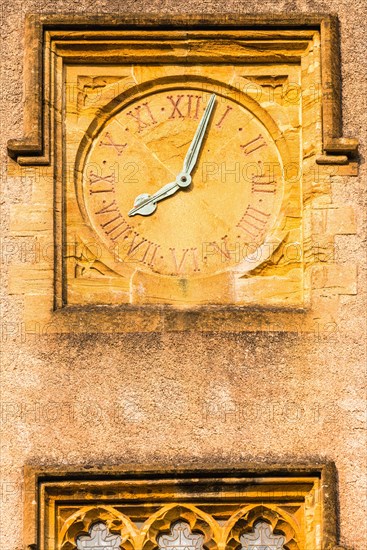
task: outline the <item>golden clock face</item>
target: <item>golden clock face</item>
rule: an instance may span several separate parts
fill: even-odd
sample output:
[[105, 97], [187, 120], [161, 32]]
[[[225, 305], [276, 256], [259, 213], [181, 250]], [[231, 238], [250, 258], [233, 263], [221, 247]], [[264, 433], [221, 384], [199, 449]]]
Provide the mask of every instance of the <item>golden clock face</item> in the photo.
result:
[[[187, 81], [153, 87], [125, 101], [119, 110], [115, 111], [95, 134], [85, 159], [82, 175], [77, 184], [77, 193], [85, 219], [104, 248], [110, 251], [114, 258], [113, 270], [120, 273], [149, 272], [168, 277], [185, 278], [209, 276], [234, 269], [240, 273], [249, 256], [254, 254], [276, 226], [284, 194], [282, 159], [274, 137], [263, 123], [239, 97], [233, 97], [224, 86], [219, 89], [204, 83]], [[138, 211], [131, 215], [134, 205], [150, 197], [159, 195], [160, 191], [176, 185], [178, 175], [182, 173], [185, 159], [199, 129], [213, 93], [215, 97], [191, 174], [190, 186], [177, 188], [167, 197], [154, 203], [155, 210], [147, 216]]]

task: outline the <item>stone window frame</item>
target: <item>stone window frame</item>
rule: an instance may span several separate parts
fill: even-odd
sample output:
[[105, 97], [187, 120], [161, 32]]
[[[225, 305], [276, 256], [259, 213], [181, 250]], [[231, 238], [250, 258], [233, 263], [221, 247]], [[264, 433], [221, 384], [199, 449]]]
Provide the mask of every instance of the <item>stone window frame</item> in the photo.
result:
[[[24, 472], [24, 543], [27, 550], [71, 550], [77, 536], [87, 534], [93, 525], [101, 522], [107, 525], [110, 533], [125, 533], [121, 546], [123, 550], [157, 548], [157, 536], [168, 531], [174, 523], [182, 520], [189, 524], [192, 532], [201, 532], [205, 538], [204, 547], [210, 550], [220, 548], [239, 549], [239, 538], [244, 533], [250, 533], [261, 520], [270, 524], [274, 534], [286, 535], [286, 550], [311, 550], [306, 541], [318, 541], [314, 550], [344, 550], [338, 544], [338, 517], [337, 472], [333, 462], [322, 464], [315, 463], [263, 465], [248, 463], [233, 468], [182, 468], [178, 469], [150, 468], [137, 469], [115, 466], [75, 468], [54, 468], [26, 466]], [[226, 518], [225, 507], [239, 509], [226, 521], [217, 521], [218, 517]], [[133, 509], [136, 517], [131, 521], [120, 511]], [[135, 522], [137, 517], [142, 518], [143, 526], [137, 529]], [[142, 537], [139, 543], [130, 544], [134, 537]]]

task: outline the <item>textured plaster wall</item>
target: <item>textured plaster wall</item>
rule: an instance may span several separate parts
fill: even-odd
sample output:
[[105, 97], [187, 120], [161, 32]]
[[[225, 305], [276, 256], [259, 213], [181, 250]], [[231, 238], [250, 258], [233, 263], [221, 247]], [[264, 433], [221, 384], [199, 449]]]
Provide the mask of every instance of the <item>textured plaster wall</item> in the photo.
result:
[[90, 466], [100, 464], [168, 466], [217, 463], [227, 466], [247, 461], [268, 462], [275, 461], [296, 463], [308, 460], [335, 460], [339, 478], [340, 522], [341, 543], [354, 550], [364, 550], [367, 546], [366, 519], [366, 433], [365, 276], [364, 209], [366, 175], [364, 162], [367, 112], [365, 103], [366, 47], [363, 25], [367, 16], [365, 1], [234, 1], [155, 1], [78, 1], [40, 2], [14, 0], [1, 2], [2, 60], [1, 88], [2, 106], [0, 139], [4, 196], [2, 224], [6, 236], [8, 205], [29, 201], [31, 190], [26, 182], [6, 177], [6, 141], [21, 136], [23, 109], [22, 84], [24, 14], [34, 12], [54, 13], [223, 12], [261, 13], [310, 12], [337, 13], [340, 19], [343, 90], [344, 135], [361, 139], [362, 164], [359, 178], [337, 178], [333, 184], [333, 194], [338, 204], [351, 204], [355, 209], [359, 230], [358, 236], [343, 236], [338, 239], [340, 261], [359, 264], [359, 291], [357, 296], [346, 296], [341, 299], [341, 319], [336, 331], [318, 336], [290, 334], [215, 334], [185, 333], [51, 336], [36, 340], [31, 336], [9, 336], [10, 326], [20, 327], [22, 322], [22, 300], [6, 294], [6, 269], [3, 276], [2, 343], [2, 426], [1, 456], [3, 465], [2, 490], [1, 550], [18, 550], [22, 548], [22, 516], [23, 512], [22, 469], [24, 464]]

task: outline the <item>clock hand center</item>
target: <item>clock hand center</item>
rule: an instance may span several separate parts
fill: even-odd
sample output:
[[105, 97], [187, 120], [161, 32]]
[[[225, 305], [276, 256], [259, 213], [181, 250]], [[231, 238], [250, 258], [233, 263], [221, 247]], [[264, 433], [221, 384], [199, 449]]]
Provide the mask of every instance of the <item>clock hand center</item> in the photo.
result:
[[189, 186], [190, 186], [192, 180], [191, 175], [187, 172], [183, 171], [181, 172], [180, 172], [176, 178], [176, 184], [181, 188], [185, 188]]

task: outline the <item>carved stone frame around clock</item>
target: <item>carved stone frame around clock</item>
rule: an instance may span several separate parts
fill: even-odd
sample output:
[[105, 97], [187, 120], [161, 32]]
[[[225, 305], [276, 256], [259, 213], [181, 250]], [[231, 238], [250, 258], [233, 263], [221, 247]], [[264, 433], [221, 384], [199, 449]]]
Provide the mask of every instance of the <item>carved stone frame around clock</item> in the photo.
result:
[[[25, 321], [41, 333], [66, 332], [181, 330], [190, 329], [232, 331], [253, 330], [309, 331], [331, 336], [338, 324], [339, 296], [356, 294], [356, 267], [337, 263], [334, 252], [334, 240], [337, 235], [355, 233], [354, 213], [350, 206], [333, 203], [331, 189], [333, 178], [354, 176], [358, 174], [357, 139], [342, 137], [342, 121], [338, 22], [334, 16], [297, 14], [284, 16], [242, 16], [238, 14], [222, 16], [103, 16], [82, 17], [30, 15], [26, 21], [26, 40], [24, 138], [8, 142], [9, 176], [25, 176], [32, 181], [32, 203], [15, 205], [11, 214], [11, 230], [13, 238], [31, 237], [40, 249], [39, 260], [31, 265], [11, 268], [11, 293], [23, 295], [25, 303]], [[64, 307], [63, 290], [65, 284], [62, 251], [64, 229], [62, 188], [56, 183], [63, 180], [60, 158], [63, 128], [64, 72], [66, 64], [118, 63], [122, 55], [126, 37], [174, 38], [183, 44], [191, 37], [205, 38], [210, 33], [242, 40], [244, 61], [253, 62], [261, 60], [275, 65], [280, 61], [300, 64], [305, 82], [314, 69], [320, 73], [320, 88], [316, 95], [318, 106], [304, 130], [311, 137], [315, 131], [316, 150], [303, 152], [303, 228], [302, 259], [304, 302], [297, 307], [272, 307], [259, 303], [257, 307], [203, 306], [184, 310], [162, 305], [142, 306], [130, 304], [118, 307], [85, 305], [78, 307]], [[168, 48], [162, 48], [159, 61], [174, 62], [175, 57]], [[203, 53], [182, 49], [187, 60], [197, 61]], [[307, 115], [310, 103], [306, 93], [302, 103], [303, 115]], [[312, 57], [316, 42], [318, 54]]]

